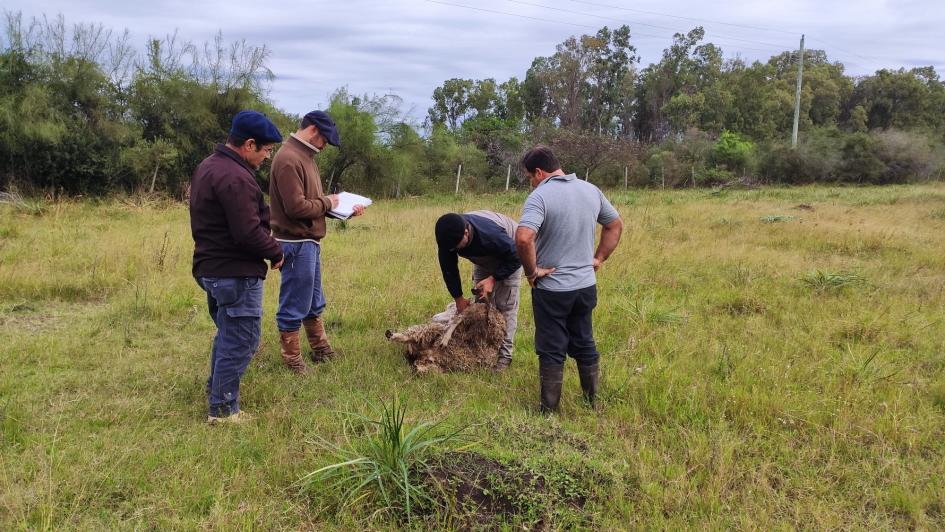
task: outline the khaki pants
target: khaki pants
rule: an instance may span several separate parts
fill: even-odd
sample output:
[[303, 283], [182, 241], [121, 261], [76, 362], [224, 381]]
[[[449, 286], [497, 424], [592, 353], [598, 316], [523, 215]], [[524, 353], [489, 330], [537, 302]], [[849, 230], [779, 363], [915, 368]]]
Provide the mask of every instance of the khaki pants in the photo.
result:
[[[519, 295], [523, 270], [520, 268], [504, 281], [496, 281], [494, 290], [491, 296], [491, 300], [504, 317], [507, 325], [506, 335], [499, 352], [499, 358], [511, 359], [514, 341], [514, 337], [517, 327], [517, 314], [519, 306]], [[514, 220], [502, 215], [488, 211], [474, 211], [468, 213], [489, 219], [505, 229], [506, 233], [514, 240], [516, 227]], [[493, 273], [489, 259], [479, 260], [470, 258], [474, 265], [472, 278], [473, 286]]]

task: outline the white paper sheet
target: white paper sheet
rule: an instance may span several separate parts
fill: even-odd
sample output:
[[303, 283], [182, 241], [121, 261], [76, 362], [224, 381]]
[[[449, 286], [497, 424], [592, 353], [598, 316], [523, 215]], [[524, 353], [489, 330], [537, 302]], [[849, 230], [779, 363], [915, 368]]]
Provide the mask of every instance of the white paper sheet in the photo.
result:
[[372, 204], [372, 199], [348, 192], [341, 192], [339, 195], [339, 203], [337, 207], [329, 211], [328, 215], [334, 218], [345, 220], [349, 218], [353, 215], [355, 205], [362, 205], [366, 207]]

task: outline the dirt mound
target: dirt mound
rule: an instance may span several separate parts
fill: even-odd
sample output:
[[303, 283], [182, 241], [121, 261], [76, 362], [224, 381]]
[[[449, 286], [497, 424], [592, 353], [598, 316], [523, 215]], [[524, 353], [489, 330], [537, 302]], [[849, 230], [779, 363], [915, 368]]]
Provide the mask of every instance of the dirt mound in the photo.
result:
[[494, 367], [498, 357], [498, 352], [505, 335], [506, 323], [500, 312], [490, 303], [474, 303], [457, 315], [455, 305], [451, 303], [444, 312], [436, 315], [427, 323], [415, 325], [400, 333], [387, 330], [386, 335], [388, 339], [403, 344], [406, 359], [418, 373], [430, 371], [468, 371], [476, 369]]
[[[588, 500], [593, 475], [580, 475], [553, 466], [546, 471], [536, 471], [516, 462], [503, 462], [472, 452], [447, 453], [429, 468], [429, 477], [433, 492], [459, 521], [462, 529], [498, 529], [513, 523], [517, 529], [540, 530], [550, 528], [588, 527], [583, 509]], [[574, 522], [575, 518], [584, 522]]]

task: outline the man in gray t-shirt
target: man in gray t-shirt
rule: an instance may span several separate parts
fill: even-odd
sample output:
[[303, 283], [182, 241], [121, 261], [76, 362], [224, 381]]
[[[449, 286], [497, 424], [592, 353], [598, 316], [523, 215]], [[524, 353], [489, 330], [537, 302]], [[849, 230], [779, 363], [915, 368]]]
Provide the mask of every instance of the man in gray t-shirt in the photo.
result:
[[[584, 396], [593, 406], [599, 381], [599, 357], [592, 331], [592, 312], [597, 302], [595, 273], [616, 247], [619, 242], [623, 226], [617, 211], [596, 186], [576, 178], [574, 174], [565, 174], [550, 148], [539, 146], [527, 152], [522, 159], [522, 164], [535, 189], [526, 200], [516, 234], [516, 245], [519, 257], [532, 290], [532, 300], [535, 323], [535, 344], [540, 366], [540, 409], [544, 412], [556, 411], [560, 398], [566, 355], [576, 360]], [[594, 250], [597, 224], [603, 225], [600, 242]]]

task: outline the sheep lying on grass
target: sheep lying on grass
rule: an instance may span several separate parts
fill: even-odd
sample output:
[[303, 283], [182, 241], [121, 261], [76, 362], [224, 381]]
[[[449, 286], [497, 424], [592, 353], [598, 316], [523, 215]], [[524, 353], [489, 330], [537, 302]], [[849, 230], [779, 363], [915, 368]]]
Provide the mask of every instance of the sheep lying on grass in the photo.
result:
[[462, 313], [456, 314], [455, 304], [451, 303], [445, 311], [433, 316], [429, 322], [412, 326], [400, 333], [386, 332], [387, 339], [404, 344], [406, 361], [418, 372], [468, 371], [483, 368], [493, 368], [497, 362], [499, 349], [504, 338], [506, 323], [500, 312], [490, 303], [475, 303], [466, 308]]

